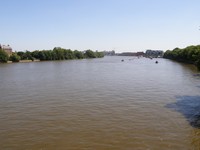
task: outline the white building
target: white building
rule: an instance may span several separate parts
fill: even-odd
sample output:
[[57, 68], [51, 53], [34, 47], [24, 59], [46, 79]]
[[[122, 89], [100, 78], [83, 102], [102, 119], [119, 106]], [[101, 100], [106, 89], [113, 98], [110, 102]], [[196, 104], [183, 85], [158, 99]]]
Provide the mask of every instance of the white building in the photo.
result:
[[164, 53], [162, 50], [146, 50], [146, 54], [145, 52], [147, 58], [148, 57], [157, 57], [155, 58], [159, 57], [163, 57]]
[[12, 47], [11, 49], [10, 45], [1, 45], [0, 43], [0, 49], [1, 49], [6, 52], [9, 56], [12, 55]]

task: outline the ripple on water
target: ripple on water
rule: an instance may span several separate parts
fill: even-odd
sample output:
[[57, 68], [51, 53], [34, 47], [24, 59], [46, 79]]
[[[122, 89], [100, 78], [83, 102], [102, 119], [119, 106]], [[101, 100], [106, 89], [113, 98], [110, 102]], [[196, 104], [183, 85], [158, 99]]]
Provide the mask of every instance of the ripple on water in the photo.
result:
[[[106, 57], [102, 59], [97, 59], [69, 61], [44, 62], [24, 64], [12, 64], [2, 67], [0, 63], [0, 149], [13, 149], [17, 150], [30, 149], [34, 150], [43, 149], [52, 150], [56, 149], [85, 150], [100, 150], [105, 149], [114, 150], [135, 149], [139, 150], [148, 149], [158, 150], [179, 149], [200, 149], [199, 143], [198, 114], [197, 112], [199, 104], [199, 96], [193, 97], [186, 96], [174, 98], [174, 95], [199, 95], [198, 83], [200, 77], [192, 75], [196, 73], [190, 67], [164, 59], [159, 59], [159, 64], [155, 65], [154, 61], [144, 58], [127, 61], [130, 57]], [[178, 110], [181, 114], [170, 110], [164, 106], [169, 103], [168, 107]], [[193, 128], [187, 123], [185, 118], [190, 121]], [[126, 60], [121, 64], [121, 59]]]

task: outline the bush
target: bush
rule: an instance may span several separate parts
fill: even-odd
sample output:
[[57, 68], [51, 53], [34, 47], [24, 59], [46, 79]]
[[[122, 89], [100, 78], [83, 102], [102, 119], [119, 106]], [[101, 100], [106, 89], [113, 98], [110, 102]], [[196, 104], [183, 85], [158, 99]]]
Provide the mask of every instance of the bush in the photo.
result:
[[200, 71], [200, 59], [196, 61], [196, 65], [199, 71]]
[[6, 63], [7, 62], [9, 58], [8, 54], [4, 51], [0, 49], [0, 62]]
[[93, 51], [89, 50], [88, 49], [85, 53], [85, 57], [88, 58], [96, 58], [95, 53]]
[[20, 56], [15, 53], [14, 53], [10, 56], [9, 60], [13, 62], [19, 62], [21, 58], [20, 57]]
[[193, 64], [195, 64], [200, 71], [200, 45], [196, 45], [198, 46], [189, 46], [185, 48], [182, 49], [176, 48], [173, 50], [172, 51], [168, 50], [165, 52], [164, 57], [164, 58], [171, 59], [182, 62]]
[[75, 50], [74, 53], [76, 59], [83, 59], [84, 57], [83, 53], [79, 51]]

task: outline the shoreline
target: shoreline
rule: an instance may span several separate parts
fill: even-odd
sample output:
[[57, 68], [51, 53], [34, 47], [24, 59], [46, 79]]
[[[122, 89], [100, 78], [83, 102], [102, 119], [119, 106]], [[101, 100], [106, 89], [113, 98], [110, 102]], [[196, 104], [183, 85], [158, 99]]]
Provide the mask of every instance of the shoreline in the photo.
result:
[[[12, 64], [12, 63], [30, 63], [30, 62], [40, 62], [40, 60], [20, 60], [19, 62], [8, 61], [5, 63], [4, 64]], [[3, 63], [2, 64], [3, 64]]]

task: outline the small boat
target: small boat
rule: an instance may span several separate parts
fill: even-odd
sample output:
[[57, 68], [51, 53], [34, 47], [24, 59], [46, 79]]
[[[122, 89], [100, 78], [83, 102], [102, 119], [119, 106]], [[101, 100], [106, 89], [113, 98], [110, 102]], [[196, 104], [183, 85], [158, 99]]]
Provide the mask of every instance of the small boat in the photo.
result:
[[124, 62], [124, 59], [120, 60], [123, 62]]

